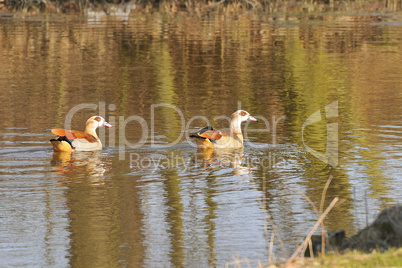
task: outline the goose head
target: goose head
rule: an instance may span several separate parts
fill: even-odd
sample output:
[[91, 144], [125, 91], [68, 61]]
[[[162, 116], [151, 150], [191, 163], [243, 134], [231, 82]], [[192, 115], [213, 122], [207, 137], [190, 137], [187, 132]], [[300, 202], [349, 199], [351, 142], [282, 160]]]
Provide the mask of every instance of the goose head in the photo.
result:
[[231, 132], [238, 135], [241, 134], [241, 123], [245, 121], [257, 121], [257, 119], [252, 116], [246, 111], [242, 110], [237, 110], [239, 111], [234, 112], [231, 117], [231, 121], [230, 126]]
[[257, 121], [257, 119], [252, 116], [246, 111], [242, 110], [238, 110], [232, 114], [231, 119], [233, 121], [240, 121], [240, 123], [246, 121]]
[[86, 129], [85, 127], [86, 132], [89, 131], [94, 131], [99, 127], [103, 127], [101, 126], [108, 127], [113, 127], [107, 122], [106, 122], [104, 118], [100, 116], [93, 116], [89, 118], [86, 123]]

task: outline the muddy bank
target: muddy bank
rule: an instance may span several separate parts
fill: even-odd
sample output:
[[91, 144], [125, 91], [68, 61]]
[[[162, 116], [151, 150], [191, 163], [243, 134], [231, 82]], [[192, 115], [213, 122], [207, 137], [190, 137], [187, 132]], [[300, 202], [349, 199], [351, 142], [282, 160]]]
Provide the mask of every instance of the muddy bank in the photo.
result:
[[369, 251], [375, 249], [385, 250], [392, 247], [402, 247], [402, 205], [398, 205], [383, 210], [378, 216], [376, 220], [370, 225], [359, 232], [355, 235], [350, 238], [343, 241], [340, 250], [344, 251], [344, 250], [348, 249], [352, 250], [356, 249], [364, 251]]
[[[349, 238], [346, 237], [344, 230], [334, 231], [329, 231], [326, 240], [326, 251], [335, 251], [344, 252], [350, 250], [358, 250], [366, 252], [369, 252], [375, 249], [377, 250], [384, 251], [390, 248], [397, 248], [402, 246], [402, 205], [397, 205], [386, 209], [381, 212], [373, 223]], [[321, 235], [314, 235], [312, 238], [312, 246], [314, 254], [315, 255], [320, 252], [322, 247], [322, 239]], [[308, 247], [305, 253], [306, 258], [310, 256], [310, 251]]]

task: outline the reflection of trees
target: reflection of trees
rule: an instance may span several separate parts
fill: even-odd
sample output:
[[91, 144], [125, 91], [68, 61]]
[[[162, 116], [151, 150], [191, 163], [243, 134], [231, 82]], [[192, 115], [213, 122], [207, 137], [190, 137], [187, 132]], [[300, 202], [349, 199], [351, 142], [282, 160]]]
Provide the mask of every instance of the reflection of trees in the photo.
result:
[[[67, 200], [69, 223], [68, 230], [71, 234], [70, 253], [70, 266], [93, 266], [102, 267], [120, 262], [129, 263], [135, 266], [139, 266], [143, 264], [144, 253], [142, 226], [143, 215], [140, 206], [139, 196], [136, 181], [131, 177], [125, 176], [119, 173], [128, 172], [128, 166], [115, 159], [113, 162], [100, 152], [93, 152], [89, 153], [61, 154], [54, 154], [52, 161], [59, 183], [66, 185], [65, 196]], [[114, 172], [112, 177], [103, 175], [113, 165], [119, 172]]]
[[[397, 105], [397, 98], [384, 98], [389, 107], [384, 107], [384, 101], [376, 104], [379, 94], [390, 96], [400, 91], [390, 82], [376, 83], [393, 73], [401, 74], [402, 53], [397, 53], [400, 46], [399, 35], [393, 34], [390, 28], [376, 26], [378, 18], [340, 15], [300, 16], [279, 13], [272, 15], [242, 14], [236, 15], [212, 13], [208, 17], [199, 14], [175, 13], [177, 14], [137, 12], [122, 20], [107, 16], [104, 22], [65, 17], [65, 21], [46, 19], [42, 23], [22, 19], [18, 22], [9, 21], [0, 28], [1, 63], [0, 84], [2, 105], [0, 126], [28, 126], [40, 132], [44, 127], [59, 127], [69, 109], [79, 103], [105, 101], [116, 105], [116, 115], [127, 116], [138, 114], [150, 121], [150, 105], [163, 102], [176, 106], [186, 112], [185, 116], [204, 115], [211, 119], [218, 115], [228, 115], [237, 109], [238, 100], [250, 113], [268, 118], [285, 115], [286, 119], [280, 122], [277, 132], [280, 141], [301, 145], [301, 128], [305, 119], [334, 100], [339, 100], [339, 109], [340, 165], [335, 169], [328, 169], [309, 155], [296, 156], [302, 167], [301, 172], [306, 179], [302, 184], [308, 189], [307, 194], [313, 201], [318, 202], [327, 178], [331, 173], [334, 178], [327, 197], [342, 196], [349, 200], [345, 207], [352, 207], [350, 196], [352, 192], [348, 174], [344, 167], [352, 163], [342, 154], [351, 151], [366, 161], [360, 162], [366, 168], [367, 179], [373, 192], [383, 193], [389, 190], [382, 172], [381, 152], [371, 144], [380, 142], [377, 134], [370, 131], [372, 125], [380, 124], [378, 120], [392, 120], [401, 113], [392, 109]], [[156, 135], [165, 135], [167, 139], [174, 140], [180, 133], [180, 119], [173, 110], [157, 113]], [[306, 128], [306, 139], [309, 146], [321, 152], [325, 151], [326, 120]], [[181, 194], [175, 174], [163, 174], [172, 180], [167, 187], [173, 199]], [[258, 142], [272, 143], [269, 133], [257, 133]], [[93, 111], [82, 111], [73, 119], [82, 123]], [[356, 125], [370, 133], [370, 135], [353, 136]], [[139, 139], [142, 135], [133, 128], [128, 131]], [[180, 206], [169, 216], [176, 217], [180, 212]], [[343, 219], [350, 217], [350, 212], [342, 211]]]

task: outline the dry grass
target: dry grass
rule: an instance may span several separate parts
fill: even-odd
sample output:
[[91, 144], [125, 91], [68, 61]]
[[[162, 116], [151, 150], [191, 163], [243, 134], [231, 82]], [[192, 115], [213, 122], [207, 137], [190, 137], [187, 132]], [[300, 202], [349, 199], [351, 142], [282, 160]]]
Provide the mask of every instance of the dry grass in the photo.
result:
[[402, 5], [400, 0], [394, 1], [390, 4], [385, 1], [376, 0], [354, 1], [349, 0], [341, 1], [328, 1], [324, 0], [312, 1], [288, 0], [206, 0], [202, 1], [186, 0], [163, 0], [159, 1], [151, 0], [56, 0], [0, 0], [0, 9], [31, 12], [33, 10], [40, 12], [63, 13], [84, 13], [85, 9], [98, 10], [104, 10], [106, 14], [111, 7], [119, 7], [124, 10], [127, 5], [136, 6], [135, 10], [149, 11], [151, 10], [161, 12], [174, 13], [178, 12], [201, 13], [214, 11], [235, 12], [315, 12], [347, 10], [358, 10], [366, 12], [379, 10], [396, 11], [400, 10]]
[[[317, 216], [317, 220], [304, 240], [290, 257], [279, 234], [279, 230], [275, 225], [272, 218], [267, 213], [265, 200], [259, 200], [260, 207], [265, 214], [266, 220], [264, 224], [264, 228], [267, 245], [268, 262], [264, 265], [260, 260], [257, 267], [350, 267], [377, 267], [381, 266], [385, 267], [390, 266], [398, 267], [402, 266], [402, 249], [393, 249], [383, 252], [379, 252], [375, 250], [370, 253], [365, 253], [357, 251], [348, 251], [341, 254], [333, 252], [326, 254], [325, 245], [327, 245], [325, 232], [324, 219], [335, 206], [340, 204], [345, 200], [340, 200], [336, 196], [324, 211], [324, 203], [327, 191], [331, 183], [332, 177], [330, 177], [327, 182], [323, 190], [319, 210], [309, 197], [296, 188], [300, 195], [311, 205]], [[320, 257], [314, 258], [313, 246], [311, 238], [313, 234], [320, 226], [322, 236]], [[393, 222], [398, 222], [399, 217], [398, 208], [392, 208], [382, 211], [379, 216], [372, 226], [378, 221], [384, 222], [384, 216], [380, 215], [386, 215]], [[273, 250], [275, 237], [278, 240], [284, 254], [287, 259], [280, 264], [273, 256]], [[225, 267], [253, 267], [248, 259], [235, 257], [233, 262], [227, 263]], [[309, 249], [311, 258], [305, 258], [304, 254], [307, 248]], [[273, 229], [270, 235], [268, 231], [268, 222]], [[265, 183], [263, 180], [263, 192], [266, 188]], [[361, 237], [360, 232], [354, 237]], [[375, 232], [370, 229], [370, 233]], [[351, 241], [354, 241], [352, 236]], [[392, 213], [389, 211], [395, 211]]]
[[[305, 199], [310, 203], [317, 216], [317, 220], [307, 236], [304, 240], [298, 247], [292, 255], [289, 255], [281, 238], [279, 232], [279, 230], [274, 223], [272, 218], [268, 215], [266, 203], [264, 199], [260, 200], [258, 199], [260, 206], [265, 215], [264, 228], [264, 233], [267, 243], [267, 248], [268, 264], [264, 265], [261, 261], [258, 263], [258, 267], [275, 266], [279, 263], [277, 261], [273, 256], [274, 239], [277, 239], [285, 257], [285, 263], [280, 266], [291, 266], [298, 261], [304, 261], [304, 253], [310, 243], [310, 250], [312, 249], [311, 242], [311, 237], [316, 230], [321, 226], [321, 229], [323, 236], [322, 244], [325, 245], [325, 234], [324, 219], [335, 205], [343, 202], [344, 201], [339, 202], [339, 198], [335, 197], [324, 211], [324, 203], [326, 194], [332, 179], [332, 175], [328, 180], [323, 190], [319, 210], [315, 205], [310, 198], [309, 198], [297, 188], [296, 189], [300, 194]], [[235, 257], [234, 261], [226, 263], [226, 267], [244, 267], [244, 264], [251, 268], [251, 265], [248, 259], [244, 258]], [[264, 193], [266, 189], [266, 183], [264, 179], [262, 187]], [[273, 230], [270, 235], [268, 231], [268, 222]], [[322, 254], [325, 255], [325, 247], [323, 246], [322, 249]], [[314, 256], [313, 251], [310, 256]]]
[[[275, 225], [271, 217], [267, 213], [265, 200], [259, 200], [260, 205], [265, 214], [266, 220], [264, 225], [267, 244], [268, 263], [264, 264], [260, 261], [256, 267], [402, 267], [402, 248], [386, 248], [387, 250], [382, 252], [375, 250], [369, 253], [355, 250], [351, 251], [347, 250], [341, 254], [338, 251], [327, 254], [325, 250], [326, 240], [324, 219], [335, 205], [339, 205], [345, 200], [340, 200], [336, 196], [324, 211], [324, 203], [327, 191], [333, 177], [330, 177], [327, 182], [323, 190], [319, 210], [315, 205], [304, 193], [297, 189], [300, 195], [310, 203], [317, 216], [316, 222], [304, 240], [297, 248], [290, 257], [279, 235], [279, 230]], [[400, 213], [400, 208], [396, 206], [382, 211], [375, 222], [367, 228], [370, 238], [373, 233], [377, 236], [376, 232], [382, 232], [384, 224], [388, 227], [384, 230], [388, 232], [390, 228], [387, 220], [395, 224], [398, 238], [393, 237], [394, 240], [399, 238]], [[311, 258], [305, 258], [304, 254], [307, 248], [313, 250], [311, 239], [312, 234], [321, 226], [322, 240], [322, 247], [319, 253], [320, 257], [314, 259], [314, 252], [310, 252]], [[280, 263], [273, 257], [273, 250], [275, 237], [279, 242], [286, 259]], [[225, 267], [255, 267], [245, 258], [240, 258], [236, 257], [233, 262], [227, 263]], [[350, 239], [353, 243], [355, 238], [360, 238], [363, 230]], [[382, 227], [377, 230], [372, 230], [379, 222]], [[268, 222], [273, 229], [270, 235], [268, 231]], [[265, 191], [265, 180], [263, 183], [263, 191]], [[370, 239], [367, 243], [373, 243]], [[398, 241], [393, 245], [398, 245]]]
[[310, 198], [303, 193], [297, 189], [298, 192], [302, 195], [305, 200], [307, 200], [312, 207], [316, 214], [318, 219], [312, 228], [309, 233], [301, 244], [292, 255], [291, 257], [286, 260], [285, 266], [288, 266], [292, 264], [297, 260], [304, 260], [304, 253], [308, 247], [310, 251], [310, 256], [314, 256], [313, 248], [311, 238], [314, 232], [321, 226], [322, 239], [321, 243], [322, 247], [321, 255], [324, 256], [325, 254], [325, 247], [326, 243], [325, 238], [325, 232], [324, 219], [336, 204], [340, 204], [344, 202], [344, 200], [339, 201], [339, 197], [335, 197], [331, 202], [327, 208], [323, 212], [325, 198], [327, 191], [332, 180], [332, 176], [330, 176], [323, 190], [320, 205], [319, 211]]

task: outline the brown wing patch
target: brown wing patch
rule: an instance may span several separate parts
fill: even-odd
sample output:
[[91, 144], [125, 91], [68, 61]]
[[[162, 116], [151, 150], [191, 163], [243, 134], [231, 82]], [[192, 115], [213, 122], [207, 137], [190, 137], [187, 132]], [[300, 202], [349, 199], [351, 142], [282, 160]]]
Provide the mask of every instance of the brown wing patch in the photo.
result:
[[63, 137], [63, 136], [67, 138], [68, 139], [72, 140], [81, 138], [85, 138], [87, 141], [91, 142], [95, 142], [98, 140], [94, 136], [81, 131], [71, 130], [71, 131], [63, 129], [52, 129], [51, 132], [56, 135]]
[[65, 137], [69, 139], [76, 139], [75, 135], [70, 131], [63, 129], [52, 129], [51, 132], [56, 135], [63, 137]]
[[222, 136], [219, 131], [211, 130], [209, 130], [198, 134], [198, 136], [205, 138], [207, 138], [211, 140], [219, 140]]
[[76, 138], [80, 139], [78, 138], [85, 138], [87, 141], [92, 142], [96, 142], [97, 140], [97, 138], [90, 134], [88, 134], [84, 132], [80, 131], [72, 130], [71, 131], [76, 137]]

